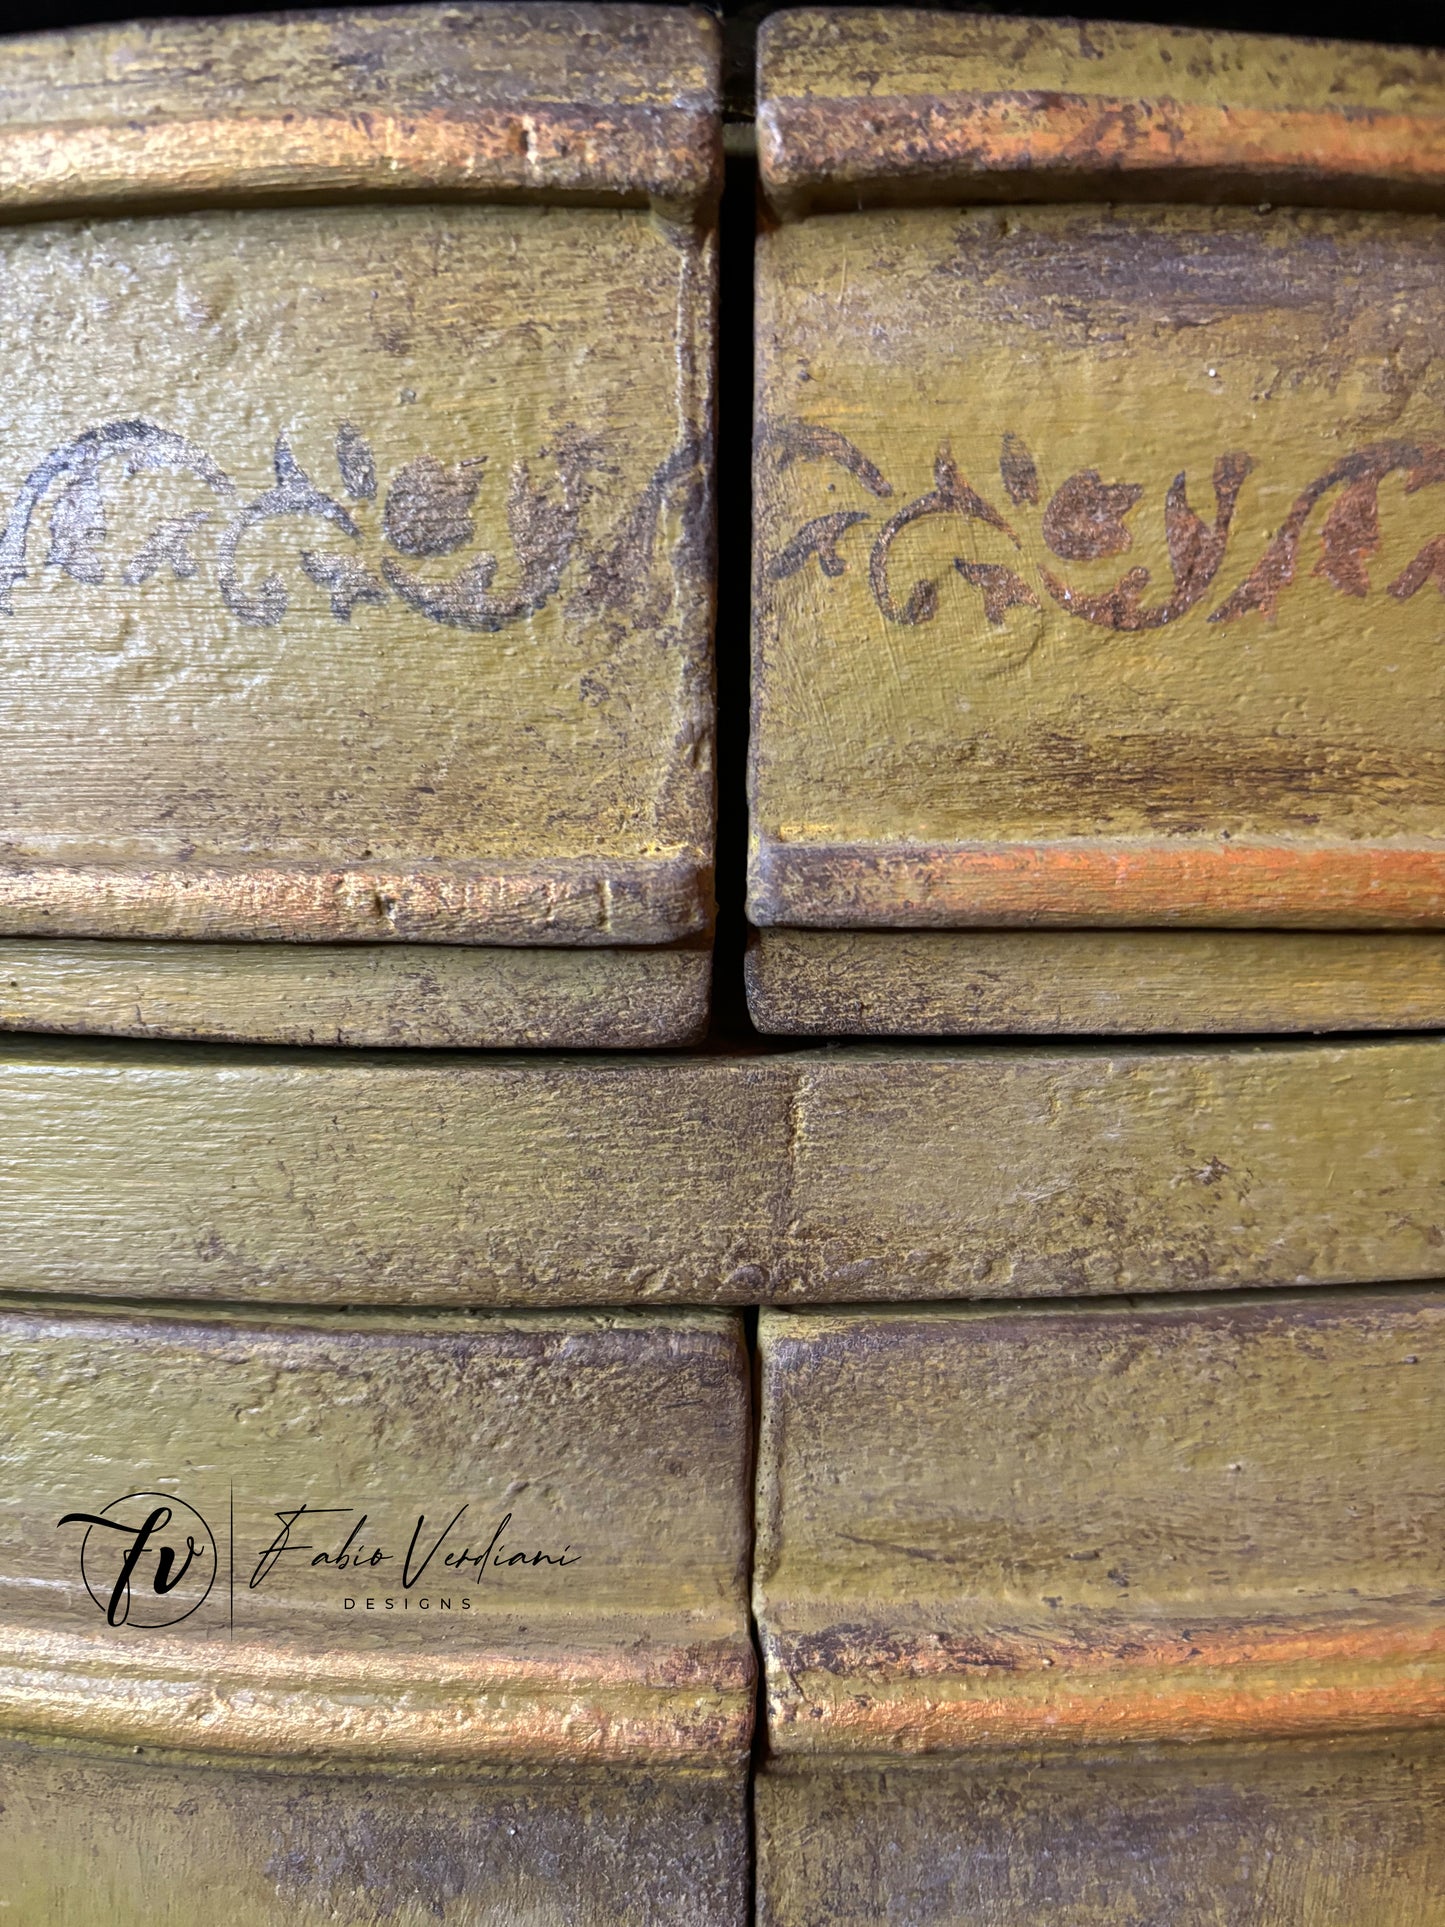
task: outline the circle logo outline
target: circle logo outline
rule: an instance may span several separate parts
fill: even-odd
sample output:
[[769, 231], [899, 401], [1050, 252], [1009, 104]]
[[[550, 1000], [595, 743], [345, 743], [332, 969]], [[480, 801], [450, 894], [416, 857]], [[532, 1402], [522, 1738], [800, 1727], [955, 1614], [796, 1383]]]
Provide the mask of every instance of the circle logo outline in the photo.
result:
[[[195, 1507], [176, 1495], [151, 1491], [130, 1492], [98, 1509], [100, 1517], [110, 1517], [117, 1509], [137, 1500], [158, 1502], [172, 1511], [172, 1525], [177, 1511], [188, 1513], [205, 1534], [210, 1560], [210, 1573], [203, 1590], [193, 1603], [170, 1619], [136, 1622], [131, 1617], [131, 1587], [127, 1586], [127, 1604], [125, 1617], [117, 1623], [142, 1631], [161, 1630], [180, 1623], [203, 1605], [214, 1587], [219, 1565], [216, 1538], [208, 1523]], [[109, 1587], [104, 1595], [98, 1594], [86, 1569], [86, 1553], [96, 1526], [87, 1526], [80, 1550], [81, 1577], [90, 1597], [102, 1614], [107, 1614]]]

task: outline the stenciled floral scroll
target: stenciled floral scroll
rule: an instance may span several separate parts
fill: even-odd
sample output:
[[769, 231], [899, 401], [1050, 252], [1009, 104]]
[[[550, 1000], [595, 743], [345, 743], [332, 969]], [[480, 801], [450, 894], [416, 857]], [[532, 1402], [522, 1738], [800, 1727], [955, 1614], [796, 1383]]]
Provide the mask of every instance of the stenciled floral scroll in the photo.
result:
[[[1125, 632], [1160, 629], [1203, 605], [1227, 554], [1240, 491], [1256, 465], [1248, 452], [1224, 452], [1212, 466], [1213, 519], [1208, 520], [1191, 504], [1187, 474], [1176, 474], [1163, 499], [1163, 524], [1172, 583], [1167, 592], [1150, 600], [1151, 571], [1131, 567], [1103, 592], [1086, 593], [1045, 562], [1030, 580], [1023, 557], [1025, 517], [1037, 516], [1042, 543], [1060, 563], [1091, 563], [1127, 553], [1135, 539], [1128, 520], [1145, 493], [1138, 483], [1107, 481], [1094, 467], [1071, 474], [1044, 503], [1036, 459], [1019, 436], [1005, 434], [997, 462], [1003, 509], [966, 478], [946, 440], [934, 459], [933, 488], [895, 507], [896, 488], [868, 456], [835, 429], [784, 419], [763, 424], [759, 455], [779, 472], [798, 462], [834, 464], [887, 509], [843, 508], [805, 521], [763, 559], [764, 579], [780, 582], [816, 563], [824, 576], [837, 579], [854, 567], [841, 546], [855, 529], [872, 598], [886, 621], [910, 627], [934, 620], [940, 605], [940, 584], [931, 578], [900, 584], [894, 548], [905, 529], [930, 518], [947, 517], [992, 528], [1017, 552], [1017, 565], [954, 557], [953, 570], [979, 594], [987, 622], [1002, 627], [1014, 608], [1042, 608], [1045, 596], [1070, 616], [1103, 629]], [[1206, 617], [1210, 623], [1230, 623], [1253, 613], [1274, 617], [1282, 593], [1296, 580], [1306, 528], [1325, 503], [1314, 574], [1342, 593], [1358, 597], [1371, 592], [1370, 561], [1381, 546], [1378, 491], [1386, 477], [1400, 474], [1407, 495], [1445, 479], [1445, 444], [1389, 440], [1373, 443], [1337, 461], [1304, 489], [1246, 579]], [[1445, 594], [1444, 533], [1431, 538], [1385, 588], [1390, 597], [1405, 601], [1433, 582]]]
[[[373, 447], [355, 424], [342, 423], [333, 438], [338, 492], [328, 493], [299, 462], [284, 434], [272, 450], [273, 484], [249, 501], [207, 452], [179, 434], [145, 419], [101, 423], [50, 453], [25, 477], [0, 534], [0, 617], [15, 614], [15, 589], [40, 567], [55, 568], [81, 584], [101, 587], [113, 577], [133, 588], [167, 572], [178, 581], [202, 577], [205, 539], [220, 601], [241, 624], [273, 627], [286, 617], [292, 591], [275, 571], [256, 575], [254, 532], [283, 517], [315, 525], [315, 542], [299, 551], [300, 570], [326, 593], [333, 618], [347, 624], [359, 606], [399, 601], [429, 621], [470, 631], [494, 632], [535, 614], [568, 586], [568, 612], [658, 614], [654, 564], [659, 526], [670, 503], [680, 511], [682, 530], [673, 564], [678, 578], [700, 566], [707, 547], [706, 470], [700, 440], [673, 450], [599, 537], [586, 537], [583, 510], [613, 471], [597, 441], [569, 425], [535, 459], [513, 461], [503, 487], [503, 513], [512, 556], [506, 567], [492, 547], [478, 549], [478, 498], [489, 471], [486, 453], [448, 462], [428, 452], [397, 468], [381, 497]], [[146, 471], [190, 478], [212, 497], [211, 505], [160, 519], [128, 556], [108, 556], [107, 490]], [[473, 550], [450, 577], [436, 578], [415, 564]], [[379, 529], [368, 509], [381, 498]]]

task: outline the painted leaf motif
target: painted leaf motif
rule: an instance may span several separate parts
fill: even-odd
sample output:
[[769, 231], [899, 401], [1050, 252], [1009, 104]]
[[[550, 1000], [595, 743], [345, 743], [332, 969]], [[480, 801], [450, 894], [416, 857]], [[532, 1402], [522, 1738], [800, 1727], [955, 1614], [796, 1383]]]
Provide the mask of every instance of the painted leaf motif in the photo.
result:
[[1352, 483], [1339, 494], [1326, 519], [1321, 536], [1321, 553], [1313, 573], [1344, 593], [1363, 598], [1370, 589], [1368, 562], [1381, 545], [1378, 509], [1378, 480], [1372, 477]]
[[[1361, 489], [1371, 492], [1368, 505], [1362, 498], [1346, 512], [1337, 529], [1321, 544], [1324, 551], [1315, 572], [1348, 592], [1362, 594], [1369, 588], [1365, 562], [1378, 544], [1378, 512], [1374, 496], [1381, 479], [1397, 471], [1405, 471], [1407, 493], [1445, 478], [1445, 445], [1388, 440], [1362, 447], [1335, 463], [1300, 493], [1260, 560], [1245, 580], [1208, 619], [1213, 624], [1230, 623], [1252, 613], [1274, 620], [1282, 593], [1294, 582], [1305, 525], [1320, 502], [1338, 488], [1347, 496]], [[1348, 586], [1363, 579], [1364, 589]], [[1360, 549], [1362, 535], [1368, 546]]]
[[46, 560], [48, 565], [58, 567], [75, 580], [92, 586], [104, 582], [104, 571], [99, 552], [106, 533], [99, 481], [93, 464], [70, 479], [55, 497], [50, 514], [50, 542]]
[[1412, 495], [1424, 488], [1445, 482], [1445, 448], [1437, 445], [1414, 451], [1418, 459], [1409, 467], [1405, 481], [1405, 492]]
[[1000, 463], [1000, 474], [1007, 494], [1012, 504], [1018, 506], [1038, 504], [1041, 492], [1038, 471], [1030, 451], [1020, 436], [1010, 432], [1004, 435]]
[[335, 450], [338, 469], [347, 492], [354, 500], [370, 500], [375, 498], [377, 491], [375, 464], [370, 444], [353, 424], [345, 423], [339, 427], [335, 439]]
[[[674, 591], [693, 569], [706, 569], [709, 498], [703, 481], [704, 443], [690, 435], [670, 452], [657, 467], [613, 538], [590, 554], [584, 576], [568, 604], [569, 614], [585, 619], [603, 612], [652, 611], [644, 620], [659, 622]], [[580, 504], [588, 470], [615, 475], [596, 441], [571, 430], [558, 447], [564, 489]], [[665, 511], [670, 502], [677, 505], [683, 539], [671, 549], [670, 567], [660, 582], [655, 566]]]
[[1125, 632], [1131, 632], [1162, 627], [1170, 619], [1167, 604], [1150, 609], [1142, 603], [1150, 584], [1150, 573], [1147, 568], [1137, 567], [1130, 570], [1108, 591], [1099, 595], [1081, 595], [1046, 569], [1041, 572], [1048, 594], [1067, 612], [1100, 627]]
[[806, 523], [775, 557], [767, 571], [771, 580], [781, 580], [795, 574], [804, 568], [810, 556], [816, 555], [823, 574], [834, 579], [846, 572], [846, 560], [837, 552], [837, 541], [851, 527], [870, 518], [864, 511], [840, 511], [818, 517]]
[[1388, 586], [1388, 593], [1397, 600], [1408, 600], [1432, 581], [1445, 596], [1445, 534], [1428, 541], [1407, 566]]
[[1043, 533], [1051, 552], [1064, 559], [1083, 563], [1122, 553], [1132, 546], [1133, 537], [1124, 520], [1142, 497], [1143, 489], [1137, 484], [1106, 484], [1095, 469], [1078, 472], [1062, 484], [1049, 503], [1043, 518]]
[[277, 438], [272, 456], [276, 485], [242, 508], [234, 517], [221, 538], [219, 584], [226, 607], [242, 622], [259, 626], [273, 626], [281, 621], [289, 604], [285, 585], [276, 573], [269, 574], [252, 590], [240, 581], [239, 546], [247, 533], [275, 517], [317, 517], [331, 523], [352, 539], [360, 539], [361, 531], [349, 513], [336, 499], [319, 490], [296, 459], [284, 435]]
[[1213, 580], [1223, 560], [1240, 490], [1255, 466], [1248, 453], [1233, 452], [1217, 459], [1212, 476], [1217, 510], [1212, 528], [1194, 511], [1188, 501], [1186, 475], [1181, 472], [1170, 486], [1165, 503], [1166, 538], [1175, 585], [1174, 608], [1177, 614], [1193, 606]]
[[1033, 589], [1014, 571], [1003, 565], [973, 562], [956, 557], [954, 567], [964, 580], [981, 590], [986, 618], [993, 626], [1002, 626], [1006, 620], [1008, 611], [1015, 606], [1040, 607], [1039, 598]]
[[399, 470], [388, 489], [383, 519], [386, 536], [396, 551], [409, 556], [439, 556], [455, 552], [474, 539], [476, 531], [471, 511], [481, 483], [484, 457], [449, 466], [430, 454], [423, 454]]
[[198, 573], [198, 564], [190, 546], [190, 539], [195, 530], [211, 519], [210, 511], [200, 510], [185, 516], [164, 518], [125, 566], [122, 573], [122, 581], [131, 586], [142, 584], [168, 566], [175, 580], [190, 579]]
[[966, 520], [978, 520], [1004, 534], [1019, 549], [1020, 539], [1002, 515], [969, 484], [961, 472], [947, 442], [942, 443], [934, 460], [934, 488], [896, 511], [880, 532], [870, 556], [870, 586], [880, 609], [887, 619], [908, 627], [932, 620], [938, 609], [938, 584], [928, 579], [915, 582], [902, 606], [895, 601], [888, 578], [892, 547], [904, 529], [921, 520], [940, 515], [956, 515]]
[[350, 622], [354, 608], [360, 603], [375, 604], [386, 602], [390, 598], [385, 585], [361, 563], [350, 557], [318, 554], [302, 550], [300, 557], [301, 565], [310, 579], [330, 592], [330, 612], [341, 622]]
[[798, 460], [833, 462], [854, 476], [874, 496], [884, 500], [893, 494], [892, 486], [870, 459], [839, 431], [825, 426], [792, 419], [781, 419], [763, 424], [758, 437], [759, 446], [773, 450], [779, 470]]
[[519, 461], [511, 472], [507, 509], [508, 527], [520, 565], [519, 581], [511, 592], [492, 593], [499, 562], [495, 554], [484, 552], [447, 583], [429, 583], [404, 570], [391, 558], [383, 558], [382, 571], [387, 582], [411, 606], [434, 621], [482, 632], [495, 632], [509, 622], [538, 612], [559, 586], [578, 539], [583, 458], [569, 451], [559, 460], [560, 496], [533, 484], [527, 464]]

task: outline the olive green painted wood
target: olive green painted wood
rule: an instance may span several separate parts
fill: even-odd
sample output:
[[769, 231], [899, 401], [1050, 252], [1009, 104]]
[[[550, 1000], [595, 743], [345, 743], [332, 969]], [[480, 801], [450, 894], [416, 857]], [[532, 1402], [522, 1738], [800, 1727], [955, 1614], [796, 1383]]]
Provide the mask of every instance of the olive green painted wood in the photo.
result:
[[1445, 1287], [1168, 1299], [1136, 1304], [763, 1312], [754, 1609], [766, 1668], [769, 1747], [778, 1754], [941, 1754], [1035, 1745], [1283, 1737], [1445, 1726]]
[[[7, 41], [0, 49], [0, 324], [8, 372], [0, 422], [0, 938], [440, 945], [436, 960], [275, 956], [167, 958], [145, 989], [128, 954], [31, 953], [26, 984], [0, 992], [0, 1023], [123, 1034], [376, 1044], [635, 1047], [695, 1041], [705, 1029], [706, 963], [699, 954], [618, 963], [617, 949], [706, 941], [712, 918], [712, 387], [720, 45], [716, 23], [699, 9], [577, 5], [440, 5], [110, 25]], [[451, 955], [454, 945], [590, 946], [608, 954], [575, 969]]]
[[[788, 219], [825, 207], [847, 211], [879, 204], [1097, 200], [1438, 208], [1445, 206], [1445, 57], [1436, 49], [1082, 19], [1029, 19], [985, 12], [831, 5], [780, 9], [763, 22], [759, 36], [758, 146], [761, 178], [772, 207]], [[1350, 16], [1350, 26], [1403, 31], [1398, 12]]]
[[354, 204], [0, 227], [0, 330], [10, 354], [0, 414], [0, 933], [13, 936], [613, 945], [672, 942], [705, 932], [711, 920], [712, 776], [710, 476], [713, 244], [709, 229], [671, 229], [640, 209]]
[[[1438, 218], [1331, 210], [1097, 206], [990, 209], [942, 205], [834, 214], [773, 227], [759, 241], [751, 917], [756, 924], [838, 929], [1032, 926], [1445, 927], [1445, 661], [1439, 649], [1445, 328]], [[838, 125], [868, 128], [852, 101]]]
[[1434, 1736], [1368, 1745], [1143, 1748], [1083, 1758], [1054, 1756], [928, 1766], [773, 1763], [756, 1784], [759, 1927], [871, 1927], [880, 1922], [907, 1922], [909, 1927], [1216, 1927], [1435, 1927], [1445, 1918], [1445, 1746]]
[[406, 1056], [36, 1039], [0, 1039], [0, 1287], [15, 1290], [341, 1303], [534, 1304], [1045, 1296], [1445, 1276], [1445, 1041], [1427, 1039], [1205, 1046], [866, 1046], [728, 1056]]
[[540, 1775], [299, 1773], [256, 1764], [237, 1765], [0, 1741], [0, 1916], [28, 1927], [194, 1927], [201, 1917], [232, 1927], [571, 1927], [746, 1927], [749, 1847], [743, 1774], [602, 1772]]
[[702, 8], [526, 0], [521, 4], [466, 3], [330, 8], [226, 19], [152, 19], [10, 38], [0, 48], [0, 206], [24, 216], [163, 204], [393, 196], [647, 205], [674, 219], [687, 219], [719, 189], [718, 31]]
[[0, 1028], [25, 1031], [372, 1047], [639, 1048], [700, 1042], [706, 1028], [712, 963], [710, 947], [547, 950], [503, 947], [158, 943], [0, 939]]
[[[45, 1736], [286, 1760], [742, 1768], [752, 1733], [755, 1667], [745, 1608], [750, 1535], [750, 1390], [740, 1319], [717, 1313], [173, 1315], [13, 1303], [0, 1312], [0, 1408], [5, 1414], [5, 1480], [0, 1492], [0, 1728]], [[136, 1543], [138, 1562], [128, 1580], [121, 1559]]]
[[1124, 930], [1102, 931], [837, 932], [770, 928], [755, 933], [745, 959], [748, 1001], [753, 1021], [764, 1033], [809, 1035], [942, 1036], [947, 1035], [1327, 1032], [1445, 1028], [1445, 938], [1431, 934]]

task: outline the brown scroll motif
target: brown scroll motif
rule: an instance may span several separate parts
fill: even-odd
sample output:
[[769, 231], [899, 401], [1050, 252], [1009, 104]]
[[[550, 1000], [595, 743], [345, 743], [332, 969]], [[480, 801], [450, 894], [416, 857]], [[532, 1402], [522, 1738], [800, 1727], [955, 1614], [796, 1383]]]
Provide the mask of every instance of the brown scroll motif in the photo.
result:
[[[595, 495], [615, 507], [615, 490], [599, 490], [595, 478], [611, 473], [599, 443], [568, 424], [536, 458], [514, 462], [499, 493], [513, 558], [505, 567], [491, 548], [480, 547], [478, 500], [490, 473], [484, 453], [449, 463], [428, 452], [395, 469], [382, 495], [372, 446], [355, 424], [343, 423], [335, 433], [336, 494], [317, 485], [282, 434], [272, 448], [273, 485], [249, 501], [204, 450], [172, 430], [140, 419], [104, 422], [44, 456], [23, 482], [0, 532], [0, 617], [16, 614], [16, 589], [39, 568], [55, 568], [80, 584], [139, 586], [167, 573], [176, 581], [204, 577], [207, 555], [217, 596], [237, 622], [270, 628], [285, 620], [292, 593], [276, 572], [259, 574], [252, 559], [254, 533], [273, 520], [296, 519], [314, 529], [315, 541], [299, 550], [299, 570], [326, 593], [334, 620], [349, 624], [358, 606], [400, 601], [429, 621], [470, 631], [494, 632], [527, 619], [567, 589], [569, 615], [605, 612], [658, 620], [657, 550], [666, 511], [676, 505], [681, 533], [668, 557], [670, 581], [682, 587], [705, 564], [708, 536], [706, 453], [700, 437], [672, 451], [610, 525], [589, 534], [584, 513]], [[144, 471], [178, 477], [204, 505], [158, 520], [130, 555], [108, 557], [107, 492]], [[450, 576], [434, 573], [435, 560], [469, 551]]]
[[[1037, 587], [1025, 574], [1023, 517], [1035, 517], [1043, 546], [1062, 563], [1088, 563], [1126, 554], [1135, 540], [1128, 520], [1145, 493], [1137, 483], [1109, 481], [1093, 468], [1071, 474], [1044, 503], [1037, 464], [1021, 437], [1004, 436], [998, 474], [1012, 520], [965, 477], [947, 440], [934, 458], [934, 488], [892, 509], [873, 536], [865, 567], [871, 595], [884, 619], [906, 627], [930, 622], [940, 609], [941, 582], [921, 579], [902, 590], [895, 573], [894, 546], [905, 529], [930, 517], [949, 517], [985, 525], [1002, 535], [1018, 554], [1017, 565], [955, 557], [952, 569], [980, 595], [986, 621], [1001, 628], [1015, 607], [1042, 608], [1041, 592], [1068, 615], [1101, 629], [1124, 632], [1160, 629], [1203, 605], [1226, 556], [1241, 488], [1256, 466], [1248, 452], [1225, 452], [1212, 465], [1213, 517], [1207, 521], [1191, 503], [1186, 473], [1176, 475], [1164, 495], [1163, 518], [1172, 585], [1162, 599], [1150, 600], [1151, 574], [1146, 567], [1130, 567], [1104, 592], [1083, 593], [1045, 562], [1036, 566]], [[1305, 529], [1325, 502], [1314, 574], [1345, 595], [1364, 596], [1372, 589], [1369, 564], [1381, 544], [1377, 490], [1388, 475], [1401, 474], [1407, 495], [1445, 479], [1445, 444], [1381, 441], [1337, 461], [1303, 490], [1247, 579], [1205, 618], [1227, 624], [1254, 613], [1273, 620], [1282, 594], [1296, 579]], [[795, 421], [765, 422], [759, 438], [760, 483], [766, 496], [769, 462], [775, 473], [802, 460], [836, 465], [878, 501], [894, 501], [894, 486], [863, 452], [835, 430]], [[852, 530], [877, 519], [875, 510], [842, 508], [807, 521], [762, 560], [763, 580], [777, 583], [816, 562], [824, 575], [836, 579], [853, 567], [842, 545]], [[1444, 533], [1429, 540], [1385, 590], [1404, 601], [1432, 582], [1445, 595]]]

